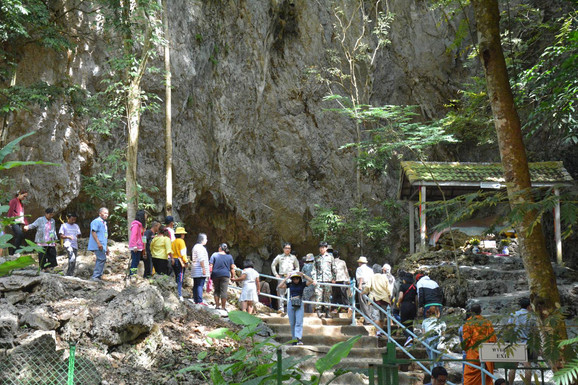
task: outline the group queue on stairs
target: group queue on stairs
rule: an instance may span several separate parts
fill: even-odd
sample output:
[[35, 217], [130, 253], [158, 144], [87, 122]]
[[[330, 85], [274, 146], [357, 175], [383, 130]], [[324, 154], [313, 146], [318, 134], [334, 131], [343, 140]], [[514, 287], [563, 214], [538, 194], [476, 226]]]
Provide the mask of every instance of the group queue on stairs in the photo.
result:
[[[402, 329], [406, 337], [404, 347], [410, 347], [413, 343], [414, 327], [422, 316], [420, 339], [426, 342], [429, 362], [432, 370], [431, 385], [445, 384], [448, 375], [438, 351], [443, 350], [446, 323], [442, 320], [444, 297], [440, 285], [423, 272], [412, 273], [399, 270], [395, 279], [390, 264], [373, 264], [370, 268], [367, 256], [358, 256], [355, 273], [337, 251], [325, 242], [319, 242], [319, 254], [308, 253], [300, 262], [294, 254], [290, 243], [283, 243], [283, 252], [275, 257], [271, 265], [272, 275], [277, 278], [276, 289], [279, 299], [273, 301], [266, 295], [271, 293], [269, 280], [261, 278], [250, 258], [243, 261], [243, 270], [237, 269], [227, 243], [219, 243], [218, 250], [209, 257], [206, 247], [208, 240], [206, 233], [199, 233], [189, 255], [185, 241], [187, 232], [183, 226], [178, 226], [172, 216], [165, 217], [163, 223], [153, 220], [147, 228], [147, 215], [143, 210], [136, 212], [135, 219], [129, 226], [129, 250], [127, 278], [136, 278], [140, 262], [143, 261], [145, 278], [155, 275], [173, 275], [177, 285], [177, 296], [183, 301], [183, 282], [186, 270], [190, 268], [193, 302], [208, 307], [203, 294], [212, 292], [216, 309], [226, 311], [230, 283], [238, 283], [242, 286], [239, 304], [241, 310], [256, 314], [259, 301], [289, 317], [294, 345], [303, 345], [304, 315], [312, 312], [320, 318], [353, 317], [353, 306], [362, 317], [361, 323], [378, 325], [377, 338], [386, 337], [383, 331], [388, 329], [388, 318], [383, 311], [389, 308], [397, 321], [404, 325]], [[57, 273], [56, 242], [59, 237], [69, 260], [65, 275], [74, 276], [78, 251], [78, 239], [81, 234], [76, 213], [68, 213], [58, 232], [54, 220], [55, 212], [51, 207], [30, 225], [26, 220], [22, 202], [28, 193], [21, 189], [10, 203], [8, 217], [13, 219], [12, 230], [14, 237], [10, 254], [18, 254], [25, 231], [36, 230], [35, 242], [42, 248], [39, 257], [40, 270]], [[498, 335], [491, 320], [482, 316], [481, 304], [475, 303], [467, 310], [465, 322], [458, 330], [465, 361], [480, 365], [478, 349], [481, 342], [494, 342], [501, 338], [507, 342], [531, 346], [527, 362], [520, 363], [528, 369], [541, 351], [539, 344], [528, 342], [537, 334], [537, 320], [528, 298], [519, 300], [519, 309], [509, 317], [507, 324], [514, 327], [508, 338]], [[96, 259], [91, 281], [102, 282], [108, 255], [108, 208], [102, 207], [91, 223], [87, 250], [95, 253]], [[471, 366], [463, 365], [463, 385], [482, 385], [482, 371]], [[485, 368], [490, 374], [494, 371], [494, 364], [486, 361]], [[514, 384], [516, 369], [510, 371], [508, 382]], [[524, 381], [529, 382], [532, 370], [524, 370]], [[493, 379], [486, 375], [485, 384], [492, 384]]]

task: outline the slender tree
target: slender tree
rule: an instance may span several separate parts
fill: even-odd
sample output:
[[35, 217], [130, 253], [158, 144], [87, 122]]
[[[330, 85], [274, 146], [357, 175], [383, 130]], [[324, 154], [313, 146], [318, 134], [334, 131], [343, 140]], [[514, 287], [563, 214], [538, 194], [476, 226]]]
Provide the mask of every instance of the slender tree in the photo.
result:
[[[501, 44], [499, 24], [500, 14], [497, 0], [473, 0], [477, 30], [479, 54], [485, 73], [488, 94], [490, 101], [498, 140], [501, 159], [505, 175], [509, 202], [512, 207], [532, 202], [530, 173], [522, 135], [520, 119], [517, 112], [509, 82], [505, 60]], [[542, 320], [548, 319], [561, 307], [560, 298], [555, 276], [545, 244], [545, 240], [540, 222], [535, 223], [536, 212], [528, 211], [518, 226], [520, 249], [528, 279], [532, 303]], [[560, 338], [566, 335], [564, 323], [561, 321], [556, 323], [555, 331]]]
[[172, 158], [173, 154], [172, 133], [172, 111], [171, 113], [172, 103], [171, 76], [170, 51], [170, 41], [168, 15], [168, 0], [163, 0], [163, 27], [165, 40], [164, 51], [165, 77], [165, 178], [166, 192], [165, 213], [167, 216], [172, 215], [173, 208], [172, 199], [173, 193], [172, 174]]

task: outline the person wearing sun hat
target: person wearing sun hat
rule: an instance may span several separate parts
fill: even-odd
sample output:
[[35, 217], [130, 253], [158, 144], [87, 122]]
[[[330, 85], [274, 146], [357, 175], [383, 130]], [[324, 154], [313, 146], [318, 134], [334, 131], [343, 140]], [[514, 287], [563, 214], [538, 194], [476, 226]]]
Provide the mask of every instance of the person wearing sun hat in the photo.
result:
[[280, 287], [289, 289], [290, 297], [290, 301], [287, 306], [287, 314], [290, 322], [292, 339], [295, 340], [294, 345], [303, 345], [302, 339], [303, 331], [304, 306], [303, 301], [303, 292], [308, 285], [315, 284], [312, 278], [299, 271], [294, 271], [289, 273], [279, 285]]
[[[304, 274], [311, 277], [314, 267], [314, 256], [312, 253], [308, 253], [304, 259], [304, 265], [301, 270]], [[315, 295], [315, 286], [307, 286], [303, 293], [303, 299], [310, 302]], [[305, 313], [312, 313], [313, 309], [313, 304], [305, 304]]]
[[[368, 259], [364, 256], [360, 256], [357, 262], [359, 266], [356, 271], [356, 276], [357, 286], [360, 291], [363, 292], [365, 288], [370, 282], [374, 274], [373, 269], [367, 265]], [[373, 308], [369, 302], [360, 295], [359, 297], [360, 309], [362, 313], [371, 318], [373, 314]]]
[[187, 233], [183, 227], [178, 227], [175, 231], [175, 239], [172, 243], [173, 259], [173, 270], [175, 274], [175, 278], [177, 285], [178, 296], [180, 301], [183, 301], [182, 292], [182, 286], [185, 269], [188, 263], [186, 244], [184, 240], [184, 237]]

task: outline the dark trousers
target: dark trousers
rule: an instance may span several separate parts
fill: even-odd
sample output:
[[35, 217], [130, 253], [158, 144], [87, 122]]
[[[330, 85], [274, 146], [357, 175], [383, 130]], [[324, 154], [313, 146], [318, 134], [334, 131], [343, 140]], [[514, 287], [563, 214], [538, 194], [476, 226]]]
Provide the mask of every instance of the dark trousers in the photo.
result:
[[55, 267], [57, 266], [56, 251], [56, 250], [55, 246], [46, 246], [44, 247], [43, 248], [43, 252], [39, 253], [39, 265], [41, 269]]
[[67, 250], [68, 260], [68, 266], [66, 274], [68, 276], [73, 276], [74, 274], [75, 266], [78, 253], [78, 249], [70, 248], [70, 250]]
[[155, 270], [157, 274], [168, 275], [169, 275], [169, 263], [167, 259], [152, 258], [152, 262]]
[[206, 279], [206, 277], [194, 277], [193, 279], [194, 283], [193, 288], [193, 294], [194, 302], [197, 303], [202, 303], [203, 301], [203, 292], [204, 286]]
[[139, 263], [142, 255], [142, 251], [136, 250], [131, 250], [131, 263], [130, 268], [129, 275], [136, 275], [138, 268]]
[[9, 248], [9, 253], [10, 255], [14, 255], [15, 251], [19, 249], [21, 245], [22, 241], [24, 237], [23, 228], [22, 230], [23, 225], [21, 224], [12, 224], [11, 227], [13, 235], [13, 239], [9, 242], [14, 246]]
[[175, 274], [175, 280], [176, 280], [178, 296], [181, 297], [182, 295], [182, 289], [185, 267], [182, 266], [181, 263], [180, 259], [174, 259], [175, 262], [173, 266], [173, 270]]
[[149, 255], [145, 253], [141, 255], [141, 259], [143, 260], [144, 268], [144, 272], [143, 276], [144, 278], [151, 277], [152, 275], [152, 271], [153, 265], [152, 260], [152, 256]]
[[[332, 287], [332, 302], [336, 304], [348, 305], [349, 303], [347, 292], [348, 291], [348, 287]], [[348, 282], [340, 281], [342, 282], [336, 282], [336, 284], [348, 284]]]
[[[409, 331], [413, 332], [413, 322], [416, 317], [417, 313], [416, 304], [412, 302], [402, 302], [400, 308], [400, 322], [406, 326]], [[410, 335], [404, 329], [404, 333], [408, 338]]]

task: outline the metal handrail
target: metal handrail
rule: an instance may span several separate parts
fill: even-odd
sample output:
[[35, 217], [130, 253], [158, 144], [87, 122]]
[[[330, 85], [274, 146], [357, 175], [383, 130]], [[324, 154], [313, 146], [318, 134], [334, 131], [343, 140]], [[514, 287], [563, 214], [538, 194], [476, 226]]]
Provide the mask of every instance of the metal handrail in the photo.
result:
[[[414, 361], [425, 371], [431, 375], [431, 370], [425, 366], [404, 347], [392, 337], [391, 325], [391, 321], [394, 322], [412, 337], [414, 341], [417, 341], [426, 348], [434, 352], [442, 357], [447, 357], [452, 360], [456, 358], [430, 346], [429, 344], [422, 340], [394, 317], [392, 316], [390, 305], [385, 310], [355, 286], [353, 282], [350, 285], [336, 284], [325, 282], [319, 282], [315, 281], [315, 284], [323, 286], [344, 287], [349, 287], [352, 291], [352, 303], [348, 305], [328, 303], [324, 302], [303, 300], [303, 303], [320, 305], [324, 306], [348, 308], [352, 310], [352, 325], [356, 324], [355, 312], [357, 312], [379, 330], [379, 331], [387, 336], [389, 341], [393, 342], [407, 356]], [[359, 293], [362, 298], [368, 300], [377, 310], [386, 315], [387, 323], [387, 332], [383, 329], [367, 315], [355, 307], [355, 293]], [[467, 360], [463, 360], [464, 364], [479, 370], [490, 377], [495, 381], [498, 377], [483, 367], [483, 363], [479, 366]], [[268, 294], [259, 294], [288, 303], [289, 301], [289, 289], [285, 297], [283, 298], [276, 295]], [[261, 273], [258, 276], [273, 279], [279, 281], [286, 280], [285, 276], [281, 278]], [[485, 385], [485, 380], [486, 376], [482, 376], [482, 385]], [[239, 287], [229, 285], [229, 287], [240, 289]], [[452, 383], [448, 381], [448, 384], [453, 385]]]

